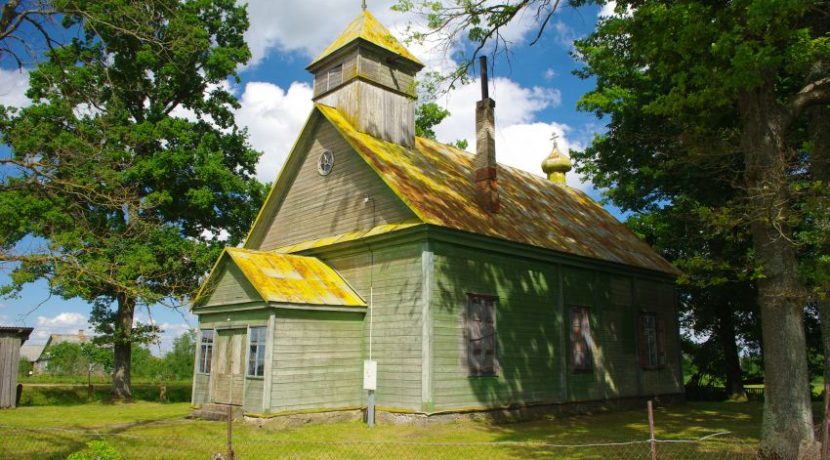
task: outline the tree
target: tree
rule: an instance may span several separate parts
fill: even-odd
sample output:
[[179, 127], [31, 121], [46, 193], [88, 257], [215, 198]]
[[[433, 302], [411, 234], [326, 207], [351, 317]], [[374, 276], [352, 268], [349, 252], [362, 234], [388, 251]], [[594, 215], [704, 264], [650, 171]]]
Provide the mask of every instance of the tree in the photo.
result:
[[[619, 0], [615, 16], [600, 21], [595, 32], [577, 43], [577, 50], [586, 65], [581, 75], [596, 79], [596, 89], [583, 97], [582, 107], [612, 119], [605, 139], [615, 139], [615, 118], [632, 109], [641, 114], [640, 121], [652, 119], [659, 125], [641, 125], [646, 148], [641, 149], [639, 139], [617, 144], [620, 150], [608, 150], [600, 138], [585, 155], [598, 154], [597, 165], [615, 162], [607, 156], [623, 153], [621, 168], [604, 170], [606, 177], [618, 178], [636, 168], [624, 164], [631, 158], [660, 163], [684, 172], [698, 160], [731, 167], [731, 182], [739, 192], [727, 204], [711, 209], [710, 222], [722, 230], [746, 228], [751, 239], [752, 273], [757, 289], [761, 320], [766, 389], [761, 455], [771, 458], [809, 457], [818, 454], [812, 427], [804, 321], [807, 288], [800, 272], [799, 234], [817, 228], [804, 204], [810, 202], [815, 187], [805, 185], [804, 171], [810, 171], [816, 153], [806, 148], [804, 130], [809, 112], [830, 103], [830, 79], [827, 75], [830, 5], [818, 0], [769, 1], [753, 0], [707, 2], [691, 0], [673, 2]], [[540, 39], [555, 4], [542, 0], [490, 2], [455, 0], [446, 6], [436, 1], [399, 1], [399, 9], [422, 9], [434, 30], [452, 37], [462, 33], [473, 50], [473, 57], [521, 10], [536, 11]], [[659, 183], [641, 182], [642, 196], [659, 205], [663, 191]], [[573, 7], [604, 1], [572, 0]], [[687, 176], [677, 187], [694, 184]]]
[[48, 363], [47, 368], [47, 372], [52, 375], [63, 376], [79, 376], [86, 375], [89, 362], [83, 352], [80, 344], [68, 342], [64, 342], [49, 347], [47, 351], [47, 357]]
[[742, 344], [756, 344], [761, 336], [755, 325], [758, 319], [755, 286], [749, 275], [749, 240], [741, 232], [728, 239], [715, 231], [699, 216], [702, 203], [690, 201], [688, 197], [674, 197], [671, 204], [632, 216], [626, 224], [683, 272], [677, 281], [679, 291], [681, 322], [687, 330], [698, 336], [708, 337], [703, 344], [694, 344], [695, 337], [686, 337], [686, 348], [697, 371], [692, 377], [691, 386], [699, 385], [705, 376], [717, 378], [724, 382], [728, 396], [732, 398], [745, 398], [739, 350]]
[[165, 370], [165, 374], [176, 380], [187, 380], [191, 379], [193, 374], [195, 361], [195, 331], [191, 330], [181, 335], [174, 340], [172, 349], [165, 355], [163, 365]]
[[[583, 98], [586, 108], [615, 117], [619, 109], [632, 107], [624, 101], [634, 90], [648, 93], [652, 99], [638, 110], [671, 121], [678, 135], [664, 138], [690, 152], [704, 152], [708, 143], [712, 155], [696, 155], [703, 162], [720, 155], [733, 162], [733, 181], [741, 191], [729, 203], [715, 210], [712, 222], [722, 229], [747, 228], [752, 241], [753, 275], [756, 281], [761, 318], [765, 380], [765, 411], [761, 454], [772, 458], [815, 455], [817, 447], [813, 437], [804, 324], [805, 288], [797, 272], [796, 228], [806, 217], [798, 208], [805, 198], [798, 190], [801, 180], [797, 172], [809, 159], [800, 154], [804, 142], [798, 131], [806, 109], [814, 105], [830, 103], [830, 79], [812, 71], [813, 64], [826, 58], [826, 28], [814, 28], [810, 21], [822, 9], [827, 19], [827, 6], [813, 1], [795, 1], [784, 6], [749, 0], [741, 2], [618, 3], [617, 12], [635, 8], [630, 16], [621, 14], [600, 22], [596, 32], [577, 45], [586, 61], [585, 75], [597, 77], [597, 89]], [[688, 166], [695, 153], [669, 159]], [[720, 126], [712, 121], [723, 121], [724, 114], [735, 117]], [[605, 157], [614, 153], [609, 150], [601, 152], [595, 142], [596, 152]], [[645, 154], [658, 155], [665, 153], [652, 149]]]
[[253, 175], [259, 154], [250, 148], [245, 131], [236, 127], [232, 110], [239, 105], [229, 90], [228, 78], [239, 80], [235, 71], [250, 58], [243, 36], [248, 24], [245, 8], [232, 0], [110, 0], [93, 2], [64, 0], [52, 2], [62, 13], [62, 26], [81, 30], [69, 43], [55, 44], [30, 74], [29, 107], [19, 110], [4, 108], [0, 112], [0, 140], [11, 148], [11, 156], [0, 161], [11, 172], [0, 181], [0, 259], [11, 266], [11, 281], [3, 292], [12, 296], [26, 283], [46, 278], [53, 293], [67, 298], [78, 297], [94, 303], [91, 319], [96, 326], [96, 342], [112, 344], [114, 356], [113, 397], [131, 399], [130, 369], [133, 345], [151, 342], [158, 331], [153, 325], [134, 322], [136, 307], [162, 304], [177, 307], [193, 295], [200, 279], [225, 244], [235, 245], [242, 239], [263, 198], [263, 188]]
[[[418, 93], [418, 104], [416, 108], [416, 117], [415, 124], [417, 136], [435, 140], [436, 134], [433, 128], [442, 122], [446, 117], [450, 116], [450, 112], [445, 108], [441, 107], [436, 101], [440, 79], [440, 75], [433, 72], [427, 74], [424, 79], [420, 80], [417, 85]], [[463, 150], [467, 148], [468, 144], [467, 139], [461, 139], [453, 142], [451, 145]]]

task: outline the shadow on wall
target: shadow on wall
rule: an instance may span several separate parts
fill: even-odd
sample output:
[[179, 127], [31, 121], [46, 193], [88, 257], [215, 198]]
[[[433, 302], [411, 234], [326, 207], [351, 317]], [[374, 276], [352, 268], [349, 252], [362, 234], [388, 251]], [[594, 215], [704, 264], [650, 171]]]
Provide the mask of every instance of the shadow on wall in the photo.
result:
[[[565, 270], [562, 279], [565, 295], [564, 319], [559, 306], [560, 292], [558, 266], [441, 244], [435, 244], [434, 314], [434, 405], [436, 410], [483, 407], [500, 407], [610, 398], [638, 394], [637, 367], [634, 332], [636, 318], [630, 306], [617, 306], [612, 298], [608, 275], [586, 270]], [[469, 293], [497, 295], [496, 327], [498, 367], [496, 377], [470, 376], [465, 349], [467, 345], [465, 318]], [[573, 306], [588, 307], [590, 314], [590, 341], [592, 369], [575, 371], [571, 362], [570, 311]]]

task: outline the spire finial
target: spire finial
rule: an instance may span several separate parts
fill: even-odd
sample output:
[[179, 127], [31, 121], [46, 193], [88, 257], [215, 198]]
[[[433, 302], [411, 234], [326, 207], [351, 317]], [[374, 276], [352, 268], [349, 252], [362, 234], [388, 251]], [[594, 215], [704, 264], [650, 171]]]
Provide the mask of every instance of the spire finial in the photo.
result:
[[362, 0], [362, 4], [361, 6], [363, 11], [366, 11], [367, 9], [367, 5], [366, 0]]
[[558, 141], [559, 135], [554, 131], [551, 136], [550, 139], [553, 143], [554, 144], [554, 148], [558, 150]]

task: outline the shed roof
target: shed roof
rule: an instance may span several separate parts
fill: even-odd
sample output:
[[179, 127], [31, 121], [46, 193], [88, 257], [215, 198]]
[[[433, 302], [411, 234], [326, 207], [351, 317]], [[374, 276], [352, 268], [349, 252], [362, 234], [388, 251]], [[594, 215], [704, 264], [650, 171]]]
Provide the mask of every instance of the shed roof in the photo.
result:
[[335, 128], [392, 190], [425, 223], [526, 244], [580, 256], [638, 267], [674, 275], [679, 271], [586, 194], [573, 188], [560, 186], [546, 179], [506, 165], [498, 164], [498, 178], [501, 207], [498, 213], [485, 212], [477, 203], [473, 174], [473, 154], [424, 138], [416, 138], [414, 149], [384, 141], [357, 131], [337, 109], [316, 103], [316, 108]]
[[206, 297], [212, 278], [218, 275], [222, 261], [230, 261], [235, 264], [265, 302], [292, 304], [348, 307], [366, 307], [365, 302], [361, 298], [337, 272], [317, 258], [237, 248], [226, 248], [197, 297], [194, 305]]
[[368, 10], [364, 10], [357, 18], [350, 23], [337, 39], [336, 39], [315, 58], [308, 67], [312, 67], [323, 59], [356, 40], [361, 39], [385, 49], [397, 55], [407, 59], [423, 67], [423, 64], [413, 55], [391, 34], [389, 30], [376, 19]]
[[35, 362], [39, 360], [45, 348], [45, 344], [35, 344], [31, 345], [23, 345], [20, 349], [20, 357], [25, 359], [30, 362]]
[[29, 327], [7, 326], [0, 326], [0, 337], [16, 337], [21, 339], [21, 344], [27, 340], [34, 329]]

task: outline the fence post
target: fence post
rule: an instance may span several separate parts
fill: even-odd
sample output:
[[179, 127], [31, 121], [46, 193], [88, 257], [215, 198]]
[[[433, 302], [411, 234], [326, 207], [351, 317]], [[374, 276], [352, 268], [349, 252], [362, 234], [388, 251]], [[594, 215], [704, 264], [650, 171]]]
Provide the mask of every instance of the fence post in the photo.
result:
[[824, 388], [824, 411], [822, 423], [821, 442], [822, 446], [821, 457], [822, 460], [828, 460], [828, 453], [830, 453], [830, 440], [828, 439], [829, 435], [828, 431], [830, 431], [830, 383], [825, 383]]
[[232, 407], [229, 403], [227, 406], [227, 455], [226, 460], [234, 460], [234, 454], [232, 442], [232, 424], [233, 418]]
[[650, 438], [651, 460], [657, 460], [657, 449], [654, 426], [653, 407], [652, 400], [647, 401], [648, 418], [649, 426]]

